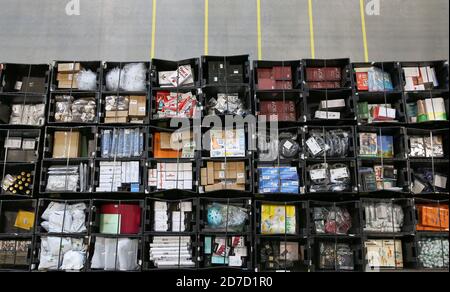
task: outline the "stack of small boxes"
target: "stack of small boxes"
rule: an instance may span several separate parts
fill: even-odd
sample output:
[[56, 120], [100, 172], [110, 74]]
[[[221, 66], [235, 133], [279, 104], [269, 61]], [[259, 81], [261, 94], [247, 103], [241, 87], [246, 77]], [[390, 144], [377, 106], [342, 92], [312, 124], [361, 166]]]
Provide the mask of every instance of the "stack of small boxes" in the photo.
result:
[[174, 209], [169, 207], [169, 203], [165, 202], [158, 202], [158, 201], [154, 203], [154, 231], [159, 232], [165, 232], [170, 230], [172, 232], [182, 232], [187, 231], [187, 213], [192, 213], [192, 202], [188, 201], [182, 202]]
[[227, 189], [230, 190], [245, 191], [246, 187], [246, 177], [245, 162], [207, 162], [207, 168], [201, 168], [201, 184], [204, 188], [204, 192], [209, 192]]
[[140, 166], [138, 161], [122, 162], [110, 162], [100, 161], [100, 174], [99, 185], [96, 190], [96, 192], [118, 192], [122, 191], [131, 192], [140, 192]]
[[342, 76], [341, 69], [337, 67], [325, 67], [321, 68], [306, 68], [306, 81], [309, 87], [309, 88], [313, 89], [340, 88], [341, 84]]
[[299, 194], [299, 178], [296, 167], [262, 167], [258, 168], [259, 176], [259, 193], [286, 193]]
[[63, 89], [77, 89], [78, 87], [78, 75], [81, 69], [81, 64], [79, 63], [62, 63], [58, 64], [58, 75], [57, 73], [58, 88]]
[[266, 120], [279, 121], [291, 121], [295, 122], [297, 119], [297, 115], [296, 106], [293, 100], [287, 101], [260, 101], [260, 109], [259, 116], [266, 116]]
[[144, 124], [144, 120], [147, 114], [147, 100], [146, 96], [107, 96], [105, 99], [106, 104], [105, 109], [105, 124], [114, 123], [123, 123]]
[[192, 163], [158, 163], [156, 169], [149, 169], [148, 182], [149, 187], [155, 187], [159, 190], [167, 190], [174, 189], [191, 190], [193, 187], [193, 168]]
[[277, 66], [270, 68], [257, 68], [258, 86], [258, 90], [289, 90], [293, 88], [292, 81], [292, 72], [291, 67], [283, 66]]

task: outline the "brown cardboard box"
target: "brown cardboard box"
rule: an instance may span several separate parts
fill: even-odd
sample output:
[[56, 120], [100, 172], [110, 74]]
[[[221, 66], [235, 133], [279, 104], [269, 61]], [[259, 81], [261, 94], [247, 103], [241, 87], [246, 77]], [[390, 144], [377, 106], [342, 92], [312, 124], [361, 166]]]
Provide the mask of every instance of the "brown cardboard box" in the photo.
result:
[[146, 115], [146, 96], [130, 96], [129, 99], [129, 115], [133, 117], [145, 117]]
[[58, 131], [54, 133], [53, 156], [53, 158], [78, 158], [79, 156], [80, 133], [75, 131], [73, 132], [68, 132]]
[[214, 183], [214, 162], [207, 162], [207, 171], [208, 181], [208, 185], [213, 185]]
[[226, 180], [235, 179], [237, 178], [237, 174], [236, 170], [230, 170], [226, 171], [214, 171], [214, 179], [217, 180], [221, 180], [228, 179]]
[[168, 132], [161, 132], [160, 135], [160, 148], [163, 149], [168, 149], [172, 150], [171, 143], [171, 139], [172, 133]]
[[208, 185], [204, 187], [206, 193], [207, 192], [211, 192], [215, 191], [222, 190], [224, 189], [224, 185], [223, 185], [219, 183], [219, 184]]
[[201, 168], [201, 185], [204, 186], [208, 185], [208, 177], [207, 172], [208, 174], [207, 168]]
[[226, 162], [228, 163], [222, 162], [215, 162], [214, 165], [214, 169], [215, 171], [230, 170], [236, 170], [236, 162]]
[[81, 64], [79, 63], [75, 63], [71, 62], [73, 63], [62, 63], [58, 64], [58, 72], [73, 72], [80, 71], [81, 69]]
[[57, 80], [60, 81], [72, 81], [72, 80], [76, 81], [78, 77], [78, 74], [68, 73], [58, 73], [57, 76]]
[[112, 117], [110, 118], [105, 118], [105, 122], [106, 124], [119, 123], [127, 123], [128, 121], [129, 120], [125, 117], [118, 117], [116, 118]]
[[106, 118], [119, 118], [128, 117], [128, 111], [106, 111], [106, 115], [105, 113]]
[[76, 80], [72, 80], [74, 81], [58, 81], [58, 88], [63, 89], [68, 89], [73, 88], [77, 89], [78, 88], [78, 84]]

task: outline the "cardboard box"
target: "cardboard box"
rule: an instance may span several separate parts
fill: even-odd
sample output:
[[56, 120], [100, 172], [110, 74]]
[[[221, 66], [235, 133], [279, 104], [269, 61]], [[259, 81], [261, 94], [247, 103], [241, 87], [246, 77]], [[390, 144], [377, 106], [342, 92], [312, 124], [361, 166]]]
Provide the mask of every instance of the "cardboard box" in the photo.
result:
[[129, 120], [125, 117], [121, 117], [123, 118], [117, 117], [119, 118], [105, 118], [105, 122], [106, 124], [121, 123], [127, 123], [128, 121]]
[[201, 185], [204, 186], [208, 185], [208, 172], [207, 168], [201, 168]]
[[340, 108], [344, 108], [346, 104], [344, 99], [338, 99], [334, 100], [325, 100], [321, 101], [320, 108], [323, 109], [329, 109]]
[[130, 96], [129, 99], [129, 116], [134, 117], [145, 117], [146, 115], [146, 100], [147, 102], [146, 96]]
[[237, 162], [226, 162], [228, 163], [222, 162], [214, 162], [214, 169], [215, 171], [230, 170], [236, 170]]
[[80, 71], [81, 69], [81, 64], [79, 63], [59, 63], [58, 66], [58, 72], [73, 72]]
[[108, 118], [120, 118], [127, 117], [129, 116], [128, 111], [106, 111], [105, 113], [105, 117]]
[[78, 75], [80, 74], [68, 73], [58, 73], [57, 76], [57, 81], [68, 82], [76, 81], [73, 83], [77, 83]]
[[66, 132], [58, 131], [54, 133], [53, 156], [53, 158], [78, 158], [79, 156], [80, 133], [76, 131], [70, 132]]
[[207, 171], [208, 185], [213, 185], [214, 183], [214, 162], [207, 162]]

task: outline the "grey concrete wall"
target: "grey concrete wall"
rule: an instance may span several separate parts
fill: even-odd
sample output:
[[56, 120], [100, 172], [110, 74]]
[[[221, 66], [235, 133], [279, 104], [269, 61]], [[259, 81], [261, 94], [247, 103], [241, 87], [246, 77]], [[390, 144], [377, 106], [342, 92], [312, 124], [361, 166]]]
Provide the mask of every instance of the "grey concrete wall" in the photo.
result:
[[[152, 37], [152, 0], [80, 0], [81, 8], [79, 16], [66, 16], [65, 8], [69, 0], [0, 0], [0, 62], [48, 62], [55, 59], [95, 60], [150, 60]], [[381, 0], [381, 13], [377, 16], [366, 16], [366, 23], [369, 58], [373, 60], [416, 60], [449, 59], [449, 0]], [[298, 59], [311, 57], [308, 0], [261, 0], [261, 50], [263, 59]], [[156, 0], [155, 58], [179, 59], [202, 55], [204, 51], [204, 0]], [[312, 0], [316, 58], [350, 57], [354, 61], [364, 61], [364, 55], [359, 0]], [[209, 0], [209, 55], [226, 55], [250, 53], [253, 60], [257, 58], [258, 45], [257, 28], [257, 0]]]

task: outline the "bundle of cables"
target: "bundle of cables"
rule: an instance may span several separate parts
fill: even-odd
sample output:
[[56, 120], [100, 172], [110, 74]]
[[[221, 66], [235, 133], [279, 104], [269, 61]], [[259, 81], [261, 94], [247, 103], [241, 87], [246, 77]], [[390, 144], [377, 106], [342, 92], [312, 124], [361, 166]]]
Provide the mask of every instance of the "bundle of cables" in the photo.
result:
[[323, 130], [312, 130], [309, 134], [309, 138], [306, 142], [307, 147], [309, 154], [313, 157], [317, 157], [324, 156], [336, 158], [337, 157], [347, 157], [350, 149], [350, 132], [338, 129], [340, 130], [321, 131]]
[[349, 167], [345, 164], [341, 163], [337, 163], [332, 165], [325, 163], [316, 164], [309, 167], [309, 172], [311, 183], [310, 192], [338, 192], [347, 191], [351, 190], [351, 184], [352, 182]]
[[268, 137], [260, 134], [258, 141], [258, 148], [260, 152], [260, 160], [272, 161], [278, 159], [296, 159], [301, 149], [300, 145], [297, 141], [299, 137], [297, 135], [289, 132], [283, 132], [278, 135], [278, 137], [274, 137], [271, 139], [267, 139]]

